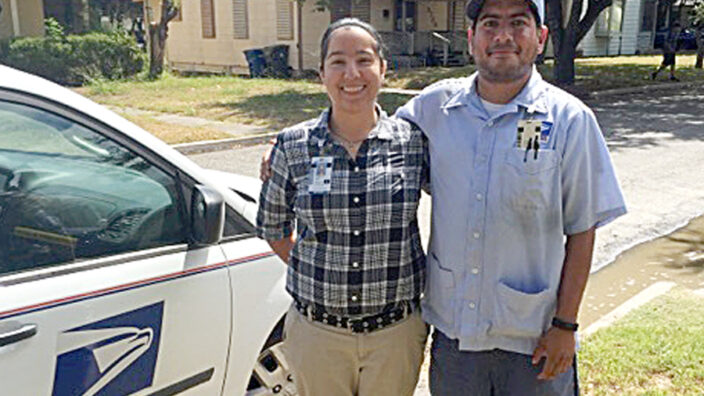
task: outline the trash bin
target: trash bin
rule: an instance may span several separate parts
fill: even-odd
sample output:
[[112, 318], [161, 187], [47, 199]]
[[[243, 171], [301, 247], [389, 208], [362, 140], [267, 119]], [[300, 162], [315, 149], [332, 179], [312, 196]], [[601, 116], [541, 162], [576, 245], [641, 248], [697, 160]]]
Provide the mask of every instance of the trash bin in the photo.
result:
[[291, 77], [291, 69], [288, 64], [289, 52], [289, 45], [274, 45], [262, 48], [267, 66], [265, 74], [268, 76], [280, 78], [287, 78]]
[[250, 49], [243, 51], [247, 60], [249, 68], [250, 76], [254, 78], [264, 77], [266, 72], [267, 67], [267, 63], [264, 51], [261, 49]]

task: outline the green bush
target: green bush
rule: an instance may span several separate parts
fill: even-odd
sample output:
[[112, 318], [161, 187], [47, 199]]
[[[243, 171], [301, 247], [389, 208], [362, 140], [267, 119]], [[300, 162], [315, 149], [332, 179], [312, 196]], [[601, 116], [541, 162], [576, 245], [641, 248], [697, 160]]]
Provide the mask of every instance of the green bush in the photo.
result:
[[81, 85], [93, 79], [118, 79], [131, 76], [141, 71], [144, 63], [144, 56], [134, 39], [125, 32], [96, 33], [66, 36], [55, 34], [45, 37], [31, 37], [15, 39], [4, 45], [0, 42], [0, 62], [24, 71], [42, 76], [63, 85]]

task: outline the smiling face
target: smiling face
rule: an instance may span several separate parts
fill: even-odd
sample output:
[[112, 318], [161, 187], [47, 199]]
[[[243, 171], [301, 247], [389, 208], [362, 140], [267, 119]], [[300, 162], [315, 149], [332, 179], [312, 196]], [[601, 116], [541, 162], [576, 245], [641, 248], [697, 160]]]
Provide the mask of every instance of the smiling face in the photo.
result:
[[507, 83], [528, 79], [531, 73], [533, 64], [538, 54], [542, 52], [544, 43], [547, 38], [547, 30], [545, 26], [538, 27], [527, 2], [523, 0], [487, 0], [478, 16], [474, 28], [468, 31], [470, 46], [470, 51], [476, 62], [481, 78], [494, 83]]
[[332, 103], [333, 113], [355, 114], [368, 111], [373, 111], [378, 92], [383, 82], [386, 64], [375, 50], [378, 45], [372, 36], [362, 28], [353, 26], [344, 26], [333, 31], [328, 42], [326, 55], [321, 66], [320, 75], [329, 97]]

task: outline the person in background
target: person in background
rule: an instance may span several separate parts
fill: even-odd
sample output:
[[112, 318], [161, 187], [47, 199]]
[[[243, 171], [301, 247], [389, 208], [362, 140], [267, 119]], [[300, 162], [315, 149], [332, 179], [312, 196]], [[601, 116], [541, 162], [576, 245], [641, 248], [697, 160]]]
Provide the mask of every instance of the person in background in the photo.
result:
[[681, 30], [681, 26], [678, 21], [673, 22], [663, 43], [663, 61], [657, 70], [651, 73], [651, 79], [655, 80], [660, 72], [668, 67], [670, 70], [670, 81], [680, 81], [675, 75], [676, 61], [676, 55], [678, 44], [678, 40]]
[[416, 215], [421, 189], [428, 181], [428, 147], [422, 132], [406, 121], [388, 117], [376, 102], [386, 69], [381, 38], [373, 27], [356, 19], [342, 19], [329, 26], [322, 37], [320, 75], [332, 105], [318, 117], [286, 129], [279, 135], [271, 153], [270, 177], [262, 186], [256, 231], [288, 265], [286, 288], [294, 300], [285, 320], [285, 353], [294, 375], [294, 381], [301, 395], [411, 396], [415, 389], [428, 331], [419, 313], [419, 301], [425, 286], [425, 256], [421, 244]]

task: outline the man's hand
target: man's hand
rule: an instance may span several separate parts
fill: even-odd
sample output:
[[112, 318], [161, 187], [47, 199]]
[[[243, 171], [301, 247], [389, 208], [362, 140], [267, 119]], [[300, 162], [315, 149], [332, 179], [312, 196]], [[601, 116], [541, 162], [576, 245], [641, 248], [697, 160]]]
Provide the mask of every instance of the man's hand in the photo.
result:
[[540, 380], [552, 380], [559, 374], [566, 372], [573, 363], [575, 352], [575, 336], [573, 332], [552, 327], [538, 340], [538, 345], [533, 353], [532, 364], [537, 366], [544, 357], [545, 363], [541, 372], [537, 378]]
[[260, 167], [260, 172], [259, 177], [262, 182], [266, 182], [272, 176], [270, 162], [273, 149], [273, 145], [277, 141], [273, 138], [269, 143], [271, 144], [264, 153], [261, 160]]

